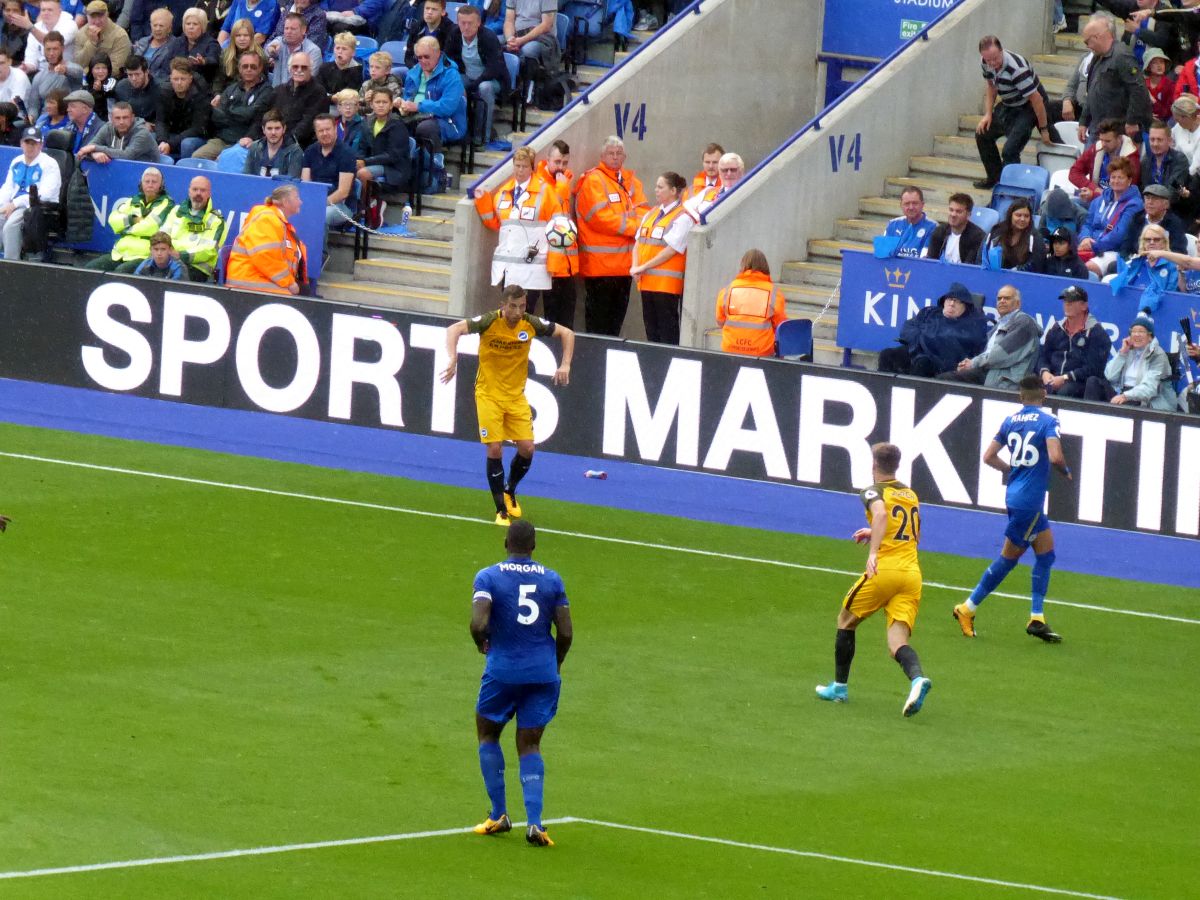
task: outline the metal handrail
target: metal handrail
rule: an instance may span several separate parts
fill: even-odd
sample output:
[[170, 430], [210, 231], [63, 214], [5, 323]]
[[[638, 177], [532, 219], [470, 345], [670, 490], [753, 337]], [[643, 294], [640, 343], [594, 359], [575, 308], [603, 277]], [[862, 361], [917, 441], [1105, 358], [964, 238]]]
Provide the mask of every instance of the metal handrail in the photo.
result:
[[[559, 120], [579, 104], [590, 105], [589, 95], [622, 67], [632, 60], [667, 32], [688, 13], [700, 14], [700, 8], [704, 0], [693, 0], [689, 4], [667, 22], [647, 40], [639, 45], [628, 57], [612, 67], [599, 79], [578, 95], [551, 119], [546, 122], [523, 142], [523, 146], [530, 146], [541, 133]], [[489, 169], [465, 190], [467, 198], [473, 198], [475, 189], [479, 187], [493, 175], [510, 164], [514, 152], [510, 150], [507, 156]]]
[[708, 218], [721, 204], [727, 202], [733, 194], [797, 141], [811, 131], [820, 131], [821, 121], [865, 84], [878, 74], [902, 53], [919, 41], [929, 41], [928, 32], [943, 19], [959, 8], [961, 4], [957, 4], [946, 9], [926, 25], [915, 35], [880, 61], [862, 78], [820, 112], [750, 170], [731, 188], [701, 214], [699, 220], [701, 224], [707, 224]]

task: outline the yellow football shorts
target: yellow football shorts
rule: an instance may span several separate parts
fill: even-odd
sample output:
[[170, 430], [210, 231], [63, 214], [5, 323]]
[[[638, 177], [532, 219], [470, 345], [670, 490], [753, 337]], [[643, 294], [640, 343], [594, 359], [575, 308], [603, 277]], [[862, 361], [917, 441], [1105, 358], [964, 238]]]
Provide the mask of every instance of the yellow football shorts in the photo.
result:
[[477, 395], [476, 402], [480, 441], [485, 444], [506, 441], [533, 440], [532, 412], [528, 401], [522, 393], [518, 398], [505, 401], [497, 400], [493, 398]]
[[843, 607], [860, 619], [864, 619], [881, 609], [885, 609], [888, 627], [895, 621], [901, 621], [908, 625], [910, 631], [914, 629], [922, 592], [922, 575], [918, 569], [882, 569], [873, 577], [861, 576], [847, 593], [843, 601]]

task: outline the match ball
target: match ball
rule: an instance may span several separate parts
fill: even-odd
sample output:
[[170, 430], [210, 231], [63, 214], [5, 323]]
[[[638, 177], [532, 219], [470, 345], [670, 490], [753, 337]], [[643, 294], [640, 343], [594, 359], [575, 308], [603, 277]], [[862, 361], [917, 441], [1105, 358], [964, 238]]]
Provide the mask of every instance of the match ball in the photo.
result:
[[577, 237], [577, 231], [573, 222], [566, 215], [556, 215], [550, 219], [545, 229], [546, 239], [549, 246], [558, 249], [564, 249], [575, 244]]

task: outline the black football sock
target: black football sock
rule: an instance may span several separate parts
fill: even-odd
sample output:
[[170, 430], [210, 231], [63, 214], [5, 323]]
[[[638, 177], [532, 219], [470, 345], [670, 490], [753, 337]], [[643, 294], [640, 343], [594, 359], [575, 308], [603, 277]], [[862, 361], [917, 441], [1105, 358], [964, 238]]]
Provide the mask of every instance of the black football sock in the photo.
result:
[[524, 456], [518, 452], [514, 457], [510, 465], [508, 483], [506, 490], [515, 497], [517, 485], [529, 470], [532, 462], [532, 456], [528, 457]]
[[906, 676], [910, 681], [916, 678], [921, 678], [923, 674], [917, 653], [910, 645], [904, 645], [898, 649], [895, 655], [895, 660], [902, 668]]
[[835, 682], [842, 684], [847, 684], [851, 665], [855, 652], [855, 631], [848, 629], [837, 629], [835, 643]]
[[487, 457], [487, 481], [498, 512], [505, 512], [506, 508], [503, 497], [504, 485], [504, 468], [502, 459]]

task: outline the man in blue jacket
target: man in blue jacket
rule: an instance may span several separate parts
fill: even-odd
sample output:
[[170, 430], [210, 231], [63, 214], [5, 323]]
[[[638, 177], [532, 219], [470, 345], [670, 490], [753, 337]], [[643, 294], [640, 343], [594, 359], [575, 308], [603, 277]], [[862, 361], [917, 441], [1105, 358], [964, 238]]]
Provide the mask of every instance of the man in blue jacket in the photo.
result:
[[395, 102], [395, 107], [416, 138], [429, 140], [434, 154], [441, 152], [442, 142], [458, 140], [464, 135], [466, 127], [466, 98], [462, 79], [456, 66], [443, 55], [436, 38], [427, 36], [419, 39], [414, 48], [418, 65], [410, 70], [406, 76], [402, 99]]
[[986, 346], [988, 321], [967, 288], [955, 281], [939, 299], [937, 305], [924, 308], [904, 324], [897, 339], [902, 346], [883, 350], [879, 358], [879, 371], [930, 377], [954, 370], [961, 359], [977, 356]]
[[1082, 398], [1089, 376], [1102, 377], [1110, 355], [1111, 341], [1101, 324], [1090, 314], [1087, 293], [1082, 287], [1071, 285], [1060, 293], [1064, 311], [1062, 319], [1055, 322], [1045, 334], [1038, 362], [1037, 371], [1048, 393], [1062, 397]]

